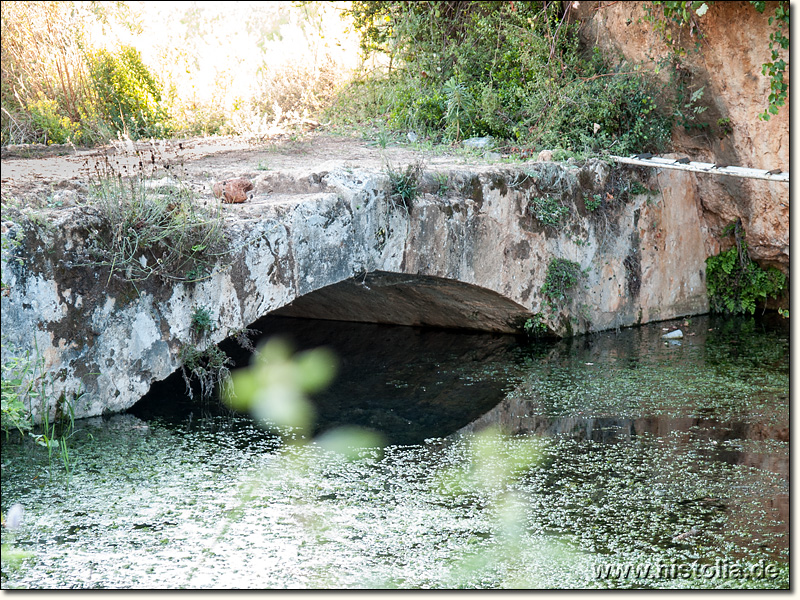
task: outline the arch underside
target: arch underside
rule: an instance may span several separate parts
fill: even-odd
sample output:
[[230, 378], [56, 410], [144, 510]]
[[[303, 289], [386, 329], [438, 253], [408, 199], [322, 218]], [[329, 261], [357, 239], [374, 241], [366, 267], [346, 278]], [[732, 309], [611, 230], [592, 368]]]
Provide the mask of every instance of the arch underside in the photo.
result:
[[325, 287], [297, 298], [290, 304], [270, 313], [276, 316], [281, 316], [414, 326], [421, 326], [507, 333], [518, 333], [531, 311], [491, 290], [462, 282], [433, 276], [404, 274], [375, 271]]

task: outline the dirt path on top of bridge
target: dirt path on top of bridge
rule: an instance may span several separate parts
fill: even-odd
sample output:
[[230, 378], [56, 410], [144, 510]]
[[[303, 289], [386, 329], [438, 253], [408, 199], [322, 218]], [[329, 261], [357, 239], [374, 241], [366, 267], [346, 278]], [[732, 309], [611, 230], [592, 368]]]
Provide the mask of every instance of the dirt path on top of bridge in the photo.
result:
[[[120, 142], [99, 148], [85, 149], [71, 147], [13, 146], [4, 149], [1, 163], [2, 193], [4, 201], [19, 201], [28, 206], [59, 206], [71, 204], [72, 197], [85, 195], [92, 172], [107, 158], [117, 171], [124, 174], [134, 172], [142, 156], [147, 168], [155, 157], [155, 165], [169, 165], [179, 178], [196, 189], [210, 194], [213, 182], [237, 176], [253, 176], [259, 172], [298, 170], [328, 171], [337, 168], [368, 168], [379, 170], [389, 165], [396, 169], [421, 160], [426, 168], [438, 169], [487, 163], [480, 153], [471, 154], [461, 149], [441, 147], [429, 150], [416, 149], [410, 144], [388, 144], [385, 148], [361, 138], [314, 133], [293, 136], [282, 135], [255, 142], [233, 137], [193, 138], [146, 142]], [[57, 194], [60, 190], [73, 190], [74, 194]]]

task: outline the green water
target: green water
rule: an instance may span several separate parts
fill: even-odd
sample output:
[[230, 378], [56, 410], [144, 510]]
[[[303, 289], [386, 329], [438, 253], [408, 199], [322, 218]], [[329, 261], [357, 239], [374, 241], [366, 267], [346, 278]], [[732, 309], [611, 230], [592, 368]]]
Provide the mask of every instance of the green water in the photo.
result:
[[[342, 358], [341, 374], [329, 391], [316, 399], [318, 431], [350, 422], [381, 431], [391, 445], [350, 461], [314, 446], [286, 446], [243, 416], [188, 402], [169, 381], [127, 414], [79, 421], [70, 440], [71, 470], [31, 441], [2, 443], [2, 511], [19, 502], [26, 508], [21, 527], [3, 533], [2, 588], [559, 588], [648, 587], [652, 588], [789, 587], [789, 331], [783, 321], [696, 318], [556, 342], [521, 344], [509, 337], [467, 335], [362, 325], [278, 320], [263, 324], [266, 333], [291, 333], [299, 346], [331, 345]], [[472, 436], [496, 430], [503, 432], [484, 452], [477, 451]], [[662, 328], [677, 325], [687, 334], [679, 344], [662, 341]]]

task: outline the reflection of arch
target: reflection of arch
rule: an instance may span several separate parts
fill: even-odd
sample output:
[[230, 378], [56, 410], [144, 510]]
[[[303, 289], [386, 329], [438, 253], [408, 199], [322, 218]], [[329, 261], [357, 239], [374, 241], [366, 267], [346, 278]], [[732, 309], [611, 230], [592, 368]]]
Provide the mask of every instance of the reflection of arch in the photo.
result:
[[491, 290], [459, 281], [424, 275], [410, 275], [378, 271], [339, 282], [301, 296], [286, 306], [271, 312], [277, 316], [284, 316], [416, 326], [424, 326], [511, 333], [517, 333], [531, 313], [528, 309]]

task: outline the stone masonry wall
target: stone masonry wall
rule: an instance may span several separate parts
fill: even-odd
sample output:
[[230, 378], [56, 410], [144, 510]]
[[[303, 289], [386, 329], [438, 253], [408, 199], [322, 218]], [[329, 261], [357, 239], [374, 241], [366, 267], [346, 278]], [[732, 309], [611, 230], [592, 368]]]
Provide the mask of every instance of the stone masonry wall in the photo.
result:
[[[426, 172], [411, 215], [391, 206], [387, 176], [381, 171], [353, 170], [274, 172], [254, 177], [255, 197], [247, 203], [223, 206], [231, 253], [216, 265], [209, 278], [193, 284], [152, 279], [133, 285], [121, 273], [93, 265], [88, 249], [102, 221], [95, 209], [80, 206], [46, 212], [33, 220], [11, 209], [3, 211], [2, 302], [3, 361], [26, 353], [37, 358], [36, 376], [49, 387], [45, 406], [31, 406], [34, 415], [56, 411], [59, 402], [70, 402], [77, 418], [129, 409], [154, 383], [179, 369], [181, 348], [197, 342], [191, 331], [192, 313], [199, 307], [209, 308], [214, 327], [202, 344], [218, 343], [261, 317], [309, 293], [371, 273], [404, 274], [405, 291], [426, 285], [430, 291], [408, 300], [407, 312], [448, 315], [441, 324], [488, 331], [517, 331], [526, 318], [540, 312], [551, 333], [569, 335], [707, 312], [704, 272], [706, 254], [700, 205], [694, 178], [677, 172], [660, 173], [657, 181], [647, 172], [624, 170], [593, 159], [583, 166], [543, 162], [517, 166], [486, 166], [468, 171]], [[541, 293], [550, 260], [561, 257], [579, 263], [584, 274], [564, 305], [553, 311]], [[553, 199], [569, 212], [558, 226], [544, 225], [530, 208], [541, 197]], [[386, 312], [353, 311], [352, 318], [389, 320], [403, 312], [405, 292], [397, 287]], [[370, 290], [365, 286], [361, 306], [370, 305]], [[601, 205], [592, 212], [585, 201], [599, 199]], [[452, 307], [465, 306], [463, 323]], [[348, 300], [334, 296], [333, 304], [346, 304]], [[454, 284], [431, 287], [430, 281]], [[385, 285], [395, 285], [387, 274]]]

